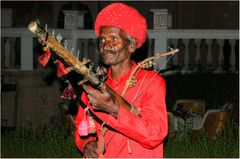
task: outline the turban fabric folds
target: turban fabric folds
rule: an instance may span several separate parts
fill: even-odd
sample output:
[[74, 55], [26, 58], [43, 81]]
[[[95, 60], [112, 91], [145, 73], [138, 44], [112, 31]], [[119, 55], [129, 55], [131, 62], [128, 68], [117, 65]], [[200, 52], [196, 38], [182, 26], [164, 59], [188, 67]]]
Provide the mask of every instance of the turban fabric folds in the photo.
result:
[[145, 42], [146, 38], [147, 30], [147, 26], [146, 19], [135, 9], [134, 8], [121, 3], [112, 3], [99, 12], [95, 22], [95, 32], [98, 37], [99, 35], [101, 26], [109, 26], [118, 27], [136, 39], [137, 39], [138, 43], [137, 44], [137, 48], [141, 47], [144, 42]]

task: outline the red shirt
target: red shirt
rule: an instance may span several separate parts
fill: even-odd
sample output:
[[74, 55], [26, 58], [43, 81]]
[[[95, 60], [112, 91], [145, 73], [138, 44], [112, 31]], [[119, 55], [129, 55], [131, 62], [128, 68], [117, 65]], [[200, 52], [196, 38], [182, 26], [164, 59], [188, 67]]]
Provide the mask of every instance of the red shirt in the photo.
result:
[[[124, 98], [134, 106], [140, 109], [140, 117], [132, 113], [128, 110], [122, 107], [120, 108], [117, 120], [110, 114], [99, 112], [94, 112], [98, 117], [111, 127], [118, 131], [107, 130], [104, 140], [106, 147], [106, 151], [103, 157], [110, 158], [163, 158], [163, 141], [168, 132], [167, 113], [165, 100], [166, 94], [166, 89], [165, 80], [158, 74], [154, 71], [140, 70], [137, 74], [137, 82], [135, 86], [128, 88]], [[105, 82], [117, 92], [121, 94], [128, 79], [132, 71], [137, 66], [134, 62], [132, 68], [125, 74], [114, 81], [111, 77], [111, 70], [108, 71], [108, 80]], [[75, 136], [76, 144], [79, 150], [83, 152], [85, 145], [92, 140], [96, 140], [95, 135], [84, 139], [80, 138], [78, 131], [76, 131]], [[79, 125], [83, 118], [84, 110], [80, 105], [75, 121], [77, 130]], [[85, 93], [84, 92], [81, 98], [86, 105], [92, 110], [92, 107], [89, 102]], [[96, 136], [100, 135], [101, 124], [96, 123], [97, 131]]]

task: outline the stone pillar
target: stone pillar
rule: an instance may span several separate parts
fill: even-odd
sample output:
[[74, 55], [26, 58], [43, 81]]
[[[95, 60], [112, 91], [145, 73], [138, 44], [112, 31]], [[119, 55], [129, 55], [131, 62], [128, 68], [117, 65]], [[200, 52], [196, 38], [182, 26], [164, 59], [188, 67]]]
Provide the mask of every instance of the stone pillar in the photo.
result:
[[166, 9], [152, 9], [149, 11], [153, 12], [153, 20], [154, 24], [153, 27], [155, 29], [167, 29], [168, 27], [168, 10]]
[[[11, 59], [12, 55], [10, 54], [14, 53], [12, 51], [12, 48], [14, 48], [14, 45], [10, 45], [12, 44], [12, 42], [11, 38], [7, 37], [8, 38], [3, 39], [4, 44], [3, 45], [4, 49], [3, 47], [3, 66], [6, 68], [10, 68], [15, 63], [11, 61], [12, 57]], [[13, 22], [12, 13], [12, 9], [8, 8], [2, 8], [1, 15], [2, 15], [1, 18], [2, 16], [1, 23], [1, 27], [4, 28], [8, 28], [12, 27]]]
[[2, 8], [1, 11], [1, 18], [2, 16], [1, 23], [1, 27], [4, 28], [8, 27], [12, 27], [13, 22], [12, 13], [12, 9], [8, 8]]
[[71, 10], [67, 10], [63, 11], [65, 15], [64, 18], [64, 29], [83, 29], [84, 27], [84, 17], [85, 11]]
[[[33, 53], [32, 49], [33, 43], [33, 38], [29, 37], [21, 37], [21, 70], [25, 71], [29, 70], [33, 70]], [[31, 46], [30, 48], [28, 47]]]
[[[169, 28], [168, 27], [168, 10], [166, 9], [152, 9], [149, 11], [153, 12], [153, 24], [154, 22], [153, 28], [156, 30], [160, 30]], [[154, 52], [157, 53], [166, 52], [167, 50], [167, 40], [168, 39], [159, 37], [155, 39], [154, 48]], [[163, 57], [156, 61], [156, 65], [155, 68], [156, 70], [161, 69], [166, 69], [166, 57]]]
[[[64, 16], [64, 29], [73, 29], [73, 38], [71, 39], [67, 39], [69, 45], [68, 50], [72, 52], [74, 56], [77, 56], [77, 47], [78, 39], [74, 38], [74, 30], [80, 29], [84, 29], [84, 17], [85, 11], [71, 10], [65, 10], [63, 11], [65, 15]], [[84, 52], [81, 51], [80, 53], [83, 54], [85, 54], [86, 51], [84, 49]], [[85, 43], [84, 46], [85, 47], [86, 47]], [[81, 49], [83, 48], [78, 48]], [[84, 39], [83, 41], [85, 41]]]
[[9, 68], [10, 66], [10, 55], [11, 47], [9, 38], [5, 38], [7, 39], [3, 42], [5, 42], [4, 47], [4, 57], [3, 55], [4, 59], [3, 64], [5, 68]]
[[206, 39], [201, 39], [200, 48], [199, 46], [200, 51], [201, 65], [201, 66], [203, 70], [206, 70], [207, 64], [208, 51], [208, 47], [206, 43]]
[[219, 43], [218, 45], [217, 39], [213, 39], [212, 41], [211, 50], [211, 56], [212, 54], [211, 58], [212, 57], [211, 61], [212, 61], [213, 70], [215, 70], [219, 68], [219, 63], [220, 65], [219, 61], [220, 49]]
[[197, 46], [194, 40], [195, 39], [190, 39], [189, 41], [188, 50], [189, 62], [188, 60], [189, 66], [189, 70], [192, 71], [195, 69], [196, 69], [197, 61], [196, 62], [197, 50]]
[[[167, 48], [166, 50], [167, 46], [167, 39], [163, 38], [159, 38], [155, 39], [154, 51], [156, 51], [153, 53], [162, 53], [166, 52]], [[167, 59], [166, 57], [163, 57], [161, 58], [156, 61], [155, 69], [159, 71], [159, 70], [163, 70], [166, 69], [166, 65], [167, 67], [166, 63]]]

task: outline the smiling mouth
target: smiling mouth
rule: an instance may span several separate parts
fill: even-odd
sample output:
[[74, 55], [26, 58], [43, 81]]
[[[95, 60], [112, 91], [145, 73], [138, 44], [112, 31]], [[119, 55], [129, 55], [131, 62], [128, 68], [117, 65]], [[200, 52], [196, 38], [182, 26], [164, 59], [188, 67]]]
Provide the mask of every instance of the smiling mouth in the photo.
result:
[[102, 57], [111, 56], [116, 56], [117, 54], [117, 52], [111, 51], [107, 51], [109, 52], [105, 52], [101, 53]]

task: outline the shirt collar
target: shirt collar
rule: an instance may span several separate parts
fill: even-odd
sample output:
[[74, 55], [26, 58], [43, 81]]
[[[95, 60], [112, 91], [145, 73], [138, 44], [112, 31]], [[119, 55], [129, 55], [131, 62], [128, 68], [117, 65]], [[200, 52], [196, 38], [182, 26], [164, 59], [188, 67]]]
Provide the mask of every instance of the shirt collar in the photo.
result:
[[115, 81], [113, 82], [119, 82], [125, 80], [127, 80], [129, 77], [132, 71], [136, 66], [137, 64], [133, 61], [132, 60], [132, 65], [130, 69], [128, 70], [130, 71], [128, 71], [122, 75], [117, 78], [116, 80], [112, 79], [111, 74], [111, 69], [108, 69], [108, 80], [113, 81], [111, 82]]

